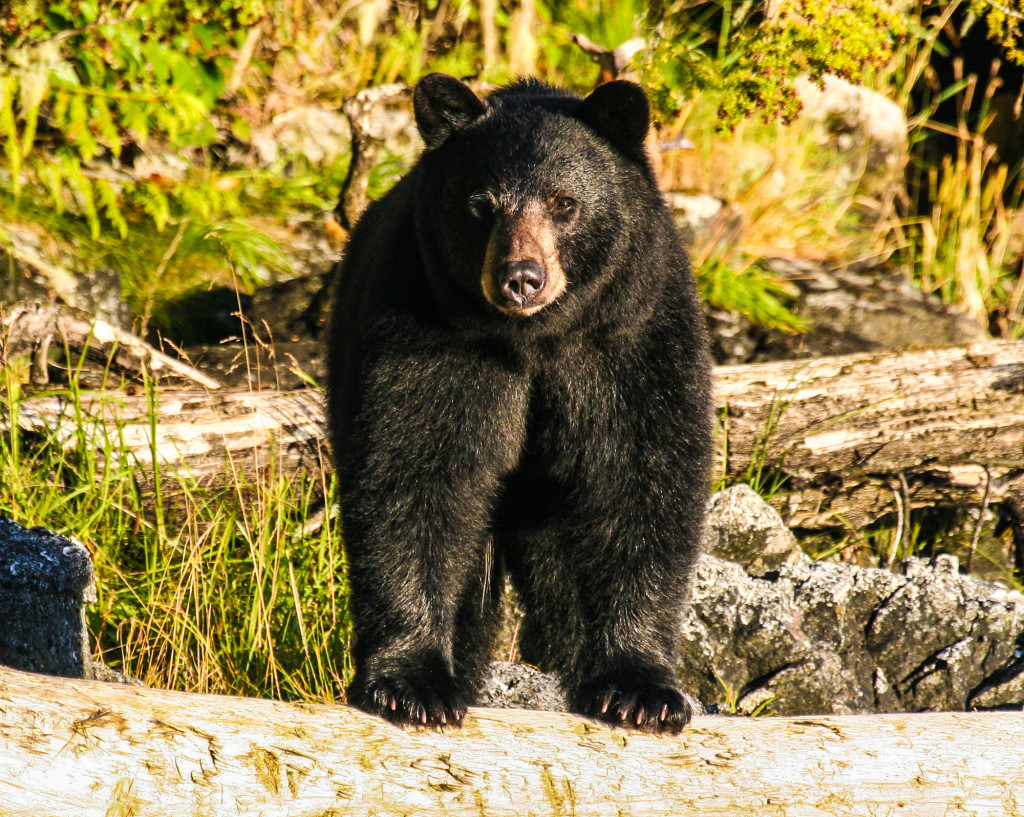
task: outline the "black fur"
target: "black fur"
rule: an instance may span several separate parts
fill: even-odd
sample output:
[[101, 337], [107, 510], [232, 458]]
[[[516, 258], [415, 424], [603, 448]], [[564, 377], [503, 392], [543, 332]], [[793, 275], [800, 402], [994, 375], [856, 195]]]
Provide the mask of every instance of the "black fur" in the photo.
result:
[[[648, 113], [643, 90], [624, 82], [594, 93], [586, 101], [534, 81], [515, 83], [476, 106], [456, 79], [432, 74], [416, 90], [416, 112], [429, 149], [405, 178], [368, 209], [353, 233], [339, 280], [330, 339], [329, 422], [342, 491], [342, 515], [350, 572], [356, 676], [348, 692], [351, 703], [400, 723], [457, 724], [475, 698], [493, 641], [503, 577], [507, 571], [528, 613], [520, 636], [523, 659], [560, 673], [574, 711], [652, 731], [679, 731], [691, 717], [674, 675], [678, 623], [698, 548], [709, 481], [712, 401], [706, 340], [692, 273], [642, 151]], [[572, 218], [553, 227], [568, 288], [557, 300], [529, 317], [501, 313], [483, 295], [480, 282], [491, 229], [515, 221], [524, 204], [564, 196], [578, 202]], [[470, 204], [487, 198], [492, 213]]]

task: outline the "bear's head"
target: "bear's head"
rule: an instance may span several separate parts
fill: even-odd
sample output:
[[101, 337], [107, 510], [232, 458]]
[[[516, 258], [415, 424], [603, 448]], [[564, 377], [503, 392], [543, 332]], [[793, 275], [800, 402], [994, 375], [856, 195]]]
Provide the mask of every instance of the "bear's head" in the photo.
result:
[[643, 229], [629, 213], [654, 187], [644, 147], [650, 111], [645, 92], [633, 83], [618, 81], [602, 85], [584, 99], [535, 81], [516, 82], [481, 101], [464, 83], [444, 74], [431, 74], [419, 82], [414, 95], [415, 118], [427, 149], [420, 162], [423, 173], [418, 203], [417, 230], [435, 290], [453, 285], [458, 295], [438, 293], [447, 304], [460, 299], [473, 317], [519, 325], [544, 325], [581, 309], [604, 288], [626, 262], [633, 230]]

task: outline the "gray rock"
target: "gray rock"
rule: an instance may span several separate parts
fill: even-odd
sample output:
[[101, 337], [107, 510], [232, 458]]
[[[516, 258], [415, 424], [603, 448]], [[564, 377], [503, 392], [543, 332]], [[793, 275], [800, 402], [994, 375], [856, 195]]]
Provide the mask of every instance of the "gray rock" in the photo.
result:
[[705, 555], [699, 564], [683, 626], [681, 677], [685, 685], [703, 699], [748, 712], [762, 704], [777, 715], [943, 710], [1007, 706], [1020, 708], [1024, 700], [1022, 637], [1024, 633], [1024, 594], [960, 574], [954, 558], [908, 559], [902, 575], [875, 568], [862, 568], [840, 563], [798, 560], [763, 578], [751, 577], [738, 565]]
[[815, 328], [801, 338], [804, 344], [804, 353], [837, 354], [906, 347], [915, 344], [942, 345], [968, 343], [988, 339], [988, 332], [965, 315], [946, 306], [933, 296], [925, 295], [914, 286], [905, 272], [894, 266], [851, 266], [831, 271], [811, 262], [796, 262], [774, 259], [768, 264], [772, 271], [798, 288], [801, 294], [797, 312], [810, 321]]
[[79, 283], [74, 297], [68, 303], [125, 330], [131, 330], [133, 320], [131, 310], [123, 298], [121, 276], [117, 271], [111, 268], [98, 268], [79, 278]]
[[759, 357], [759, 349], [768, 330], [753, 323], [751, 319], [744, 315], [724, 309], [711, 307], [705, 303], [706, 320], [710, 330], [712, 354], [717, 364], [734, 364], [750, 362]]
[[334, 271], [300, 276], [255, 290], [245, 314], [257, 333], [267, 341], [284, 340], [295, 342], [311, 338], [318, 339], [328, 320], [330, 286]]
[[924, 343], [935, 346], [971, 343], [988, 338], [988, 332], [965, 315], [945, 305], [936, 296], [924, 294], [914, 287], [906, 273], [896, 266], [859, 264], [831, 270], [813, 261], [794, 261], [781, 259], [767, 259], [766, 265], [775, 276], [792, 285], [799, 294], [792, 306], [794, 312], [807, 320], [811, 327], [806, 333], [792, 335], [756, 326], [745, 317], [714, 311], [709, 313], [716, 362], [726, 364], [847, 354], [905, 347]]
[[[1024, 704], [1024, 594], [961, 574], [953, 556], [906, 560], [900, 573], [837, 562], [813, 562], [802, 551], [775, 511], [746, 485], [717, 493], [710, 500], [705, 555], [700, 558], [691, 589], [691, 603], [681, 623], [680, 678], [686, 691], [721, 710], [749, 713], [761, 710], [782, 715], [837, 714], [1020, 707]], [[556, 679], [526, 666], [495, 661], [483, 705], [547, 709], [565, 706]], [[522, 614], [509, 591], [498, 655], [514, 655], [513, 640]]]
[[793, 535], [776, 510], [765, 503], [755, 491], [744, 483], [714, 494], [709, 502], [704, 551], [713, 556], [739, 563], [750, 575], [761, 576], [782, 566], [806, 558]]
[[[490, 665], [491, 675], [485, 683], [478, 702], [479, 706], [495, 708], [515, 708], [562, 712], [569, 711], [564, 692], [556, 675], [543, 672], [530, 665], [494, 660]], [[684, 693], [695, 713], [705, 712], [703, 704], [692, 695]]]
[[[330, 166], [351, 150], [352, 131], [349, 119], [344, 113], [314, 105], [293, 107], [278, 114], [268, 123], [261, 126], [252, 133], [247, 150], [229, 150], [228, 161], [234, 165], [247, 166], [253, 159], [261, 166], [268, 167], [300, 155], [314, 167]], [[363, 118], [362, 123], [383, 146], [389, 155], [413, 159], [422, 147], [415, 124], [410, 91], [401, 96], [387, 95], [376, 104], [372, 116]], [[398, 86], [373, 86], [370, 98], [381, 97], [379, 90]]]
[[315, 106], [296, 106], [275, 116], [271, 122], [253, 132], [251, 139], [251, 146], [259, 163], [264, 166], [272, 166], [284, 157], [303, 156], [313, 166], [329, 165], [350, 149], [351, 132], [348, 120], [342, 113]]
[[529, 665], [502, 661], [495, 661], [490, 664], [491, 676], [485, 683], [479, 702], [480, 706], [496, 708], [516, 708], [555, 711], [567, 711], [566, 699], [556, 676], [543, 672]]
[[5, 222], [0, 225], [0, 232], [6, 236], [6, 246], [0, 250], [0, 302], [12, 302], [22, 300], [56, 300], [94, 315], [122, 328], [131, 327], [131, 313], [122, 296], [120, 275], [111, 268], [90, 269], [84, 266], [75, 247], [48, 234], [36, 225]]
[[[803, 105], [802, 116], [822, 124], [836, 148], [843, 152], [866, 151], [868, 172], [877, 175], [881, 185], [896, 178], [902, 171], [907, 159], [907, 143], [908, 123], [902, 107], [882, 94], [869, 88], [853, 84], [837, 76], [827, 75], [822, 78], [820, 85], [804, 77], [798, 78], [794, 85]], [[855, 162], [844, 165], [849, 173], [859, 173]]]
[[1024, 650], [1019, 645], [1014, 654], [1017, 660], [1001, 672], [994, 674], [991, 679], [973, 692], [968, 705], [973, 709], [1020, 709], [1024, 696]]
[[675, 222], [686, 243], [691, 246], [704, 239], [708, 228], [722, 212], [725, 205], [723, 201], [707, 193], [689, 193], [678, 191], [672, 191], [665, 194], [665, 200], [672, 211]]

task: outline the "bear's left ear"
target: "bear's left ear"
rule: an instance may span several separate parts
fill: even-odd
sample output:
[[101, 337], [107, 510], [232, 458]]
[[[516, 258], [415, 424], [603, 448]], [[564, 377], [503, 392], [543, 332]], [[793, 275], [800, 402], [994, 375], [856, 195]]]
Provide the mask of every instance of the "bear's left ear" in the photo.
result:
[[413, 99], [415, 118], [418, 129], [428, 150], [438, 147], [455, 131], [466, 127], [485, 112], [486, 106], [469, 87], [454, 77], [440, 73], [432, 73], [420, 80], [415, 89]]
[[622, 80], [615, 80], [597, 87], [578, 107], [575, 116], [627, 157], [643, 163], [647, 160], [644, 145], [650, 122], [650, 108], [646, 92], [637, 84]]

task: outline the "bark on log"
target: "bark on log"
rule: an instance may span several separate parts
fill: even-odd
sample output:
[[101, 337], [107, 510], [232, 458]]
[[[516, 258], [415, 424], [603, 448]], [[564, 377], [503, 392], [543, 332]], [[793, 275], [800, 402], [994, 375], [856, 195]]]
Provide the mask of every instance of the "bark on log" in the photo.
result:
[[[718, 452], [718, 473], [734, 477], [783, 471], [789, 479], [772, 499], [789, 525], [808, 528], [863, 527], [889, 512], [924, 507], [1010, 503], [1024, 491], [1024, 342], [992, 341], [969, 346], [856, 355], [717, 368], [715, 378], [721, 428]], [[295, 392], [163, 392], [160, 397], [160, 420], [155, 449], [164, 465], [182, 465], [201, 479], [224, 475], [228, 457], [236, 469], [267, 462], [270, 443], [287, 468], [321, 469], [327, 463], [321, 393], [310, 390]], [[150, 424], [144, 395], [87, 395], [82, 402], [102, 430], [119, 426], [128, 451], [144, 465], [150, 460]], [[18, 421], [26, 428], [61, 427], [69, 437], [67, 399], [40, 396], [22, 402]]]
[[547, 815], [911, 815], [1020, 815], [1024, 798], [1020, 748], [1024, 743], [1024, 713], [939, 713], [906, 715], [782, 718], [700, 717], [679, 737], [648, 736], [610, 728], [571, 715], [519, 710], [471, 710], [461, 731], [402, 731], [352, 708], [199, 695], [54, 678], [0, 668], [0, 812], [7, 817], [71, 817], [207, 815]]

